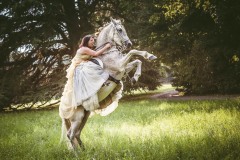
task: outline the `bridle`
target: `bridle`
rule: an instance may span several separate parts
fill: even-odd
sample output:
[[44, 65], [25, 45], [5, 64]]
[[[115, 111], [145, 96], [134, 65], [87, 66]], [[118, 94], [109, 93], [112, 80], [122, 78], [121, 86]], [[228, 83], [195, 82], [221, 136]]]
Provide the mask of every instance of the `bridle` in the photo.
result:
[[[114, 37], [114, 33], [117, 32], [118, 35], [121, 39], [122, 44], [124, 45], [127, 41], [129, 41], [129, 38], [127, 37], [127, 39], [124, 38], [121, 33], [123, 33], [123, 32], [120, 33], [120, 31], [117, 29], [117, 27], [115, 26], [115, 24], [113, 24], [113, 28], [116, 29], [114, 30], [113, 37]], [[121, 25], [121, 28], [125, 28]], [[122, 31], [122, 30], [121, 31]]]
[[[129, 38], [127, 36], [127, 39], [125, 39], [117, 28], [115, 24], [112, 22], [112, 23], [114, 30], [111, 41], [109, 42], [107, 42], [101, 45], [94, 50], [98, 50], [104, 46], [108, 43], [111, 43], [112, 48], [114, 45], [118, 51], [121, 52], [123, 51], [128, 47], [125, 45], [128, 40], [129, 42]], [[121, 44], [123, 45], [118, 45], [115, 41], [114, 43], [114, 39], [113, 39], [115, 34], [116, 34], [120, 37], [121, 41]], [[121, 26], [123, 29], [122, 25]]]

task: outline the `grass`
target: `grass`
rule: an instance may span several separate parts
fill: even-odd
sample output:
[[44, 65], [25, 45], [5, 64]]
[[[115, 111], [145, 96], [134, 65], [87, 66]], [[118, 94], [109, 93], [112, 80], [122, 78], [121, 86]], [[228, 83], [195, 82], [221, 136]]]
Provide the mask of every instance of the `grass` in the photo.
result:
[[[239, 130], [240, 126], [240, 99], [230, 99], [228, 100], [194, 101], [190, 100], [186, 101], [166, 101], [144, 99], [135, 101], [122, 101], [116, 111], [106, 117], [96, 116], [90, 118], [82, 133], [82, 139], [85, 144], [86, 150], [81, 153], [79, 159], [100, 159], [124, 159], [171, 160], [180, 159], [184, 160], [191, 159], [209, 159], [213, 160], [226, 159], [240, 159], [240, 134]], [[8, 160], [21, 159], [27, 160], [34, 159], [44, 160], [57, 159], [76, 159], [73, 153], [67, 149], [65, 144], [59, 144], [61, 128], [61, 122], [58, 113], [58, 109], [51, 110], [22, 112], [0, 113], [0, 126], [1, 130], [0, 135], [0, 159]]]
[[169, 83], [165, 84], [162, 84], [161, 86], [154, 90], [148, 91], [149, 90], [145, 91], [141, 89], [133, 91], [132, 94], [134, 95], [145, 94], [143, 93], [148, 94], [154, 94], [162, 92], [171, 91], [169, 90], [173, 90], [176, 88], [174, 87]]
[[150, 97], [148, 96], [154, 95], [160, 93], [162, 93], [175, 90], [175, 86], [174, 88], [171, 84], [164, 84], [159, 87], [156, 88], [158, 89], [153, 90], [146, 90], [140, 89], [132, 91], [130, 92], [132, 93], [125, 93], [125, 96], [124, 94], [123, 99], [127, 99], [136, 98], [140, 99]]

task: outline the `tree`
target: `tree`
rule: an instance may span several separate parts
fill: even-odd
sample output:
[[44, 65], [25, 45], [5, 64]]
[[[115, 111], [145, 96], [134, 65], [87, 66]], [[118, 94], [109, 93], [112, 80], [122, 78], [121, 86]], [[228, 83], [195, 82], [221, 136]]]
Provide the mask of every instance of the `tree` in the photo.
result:
[[95, 8], [100, 2], [98, 1], [94, 1], [90, 4], [83, 1], [51, 1], [40, 0], [36, 1], [28, 0], [23, 1], [19, 0], [18, 2], [14, 1], [6, 1], [0, 2], [1, 6], [0, 10], [1, 16], [1, 31], [0, 29], [1, 44], [0, 48], [1, 52], [0, 64], [2, 77], [0, 95], [1, 100], [0, 108], [8, 107], [12, 104], [22, 104], [31, 103], [26, 106], [30, 108], [39, 101], [41, 101], [45, 103], [55, 96], [60, 94], [65, 75], [66, 66], [64, 63], [75, 53], [79, 39], [84, 33], [95, 30], [91, 22]]
[[159, 5], [154, 5], [155, 10], [152, 14], [151, 20], [152, 24], [156, 29], [154, 32], [155, 37], [153, 41], [155, 50], [158, 50], [162, 54], [161, 58], [164, 63], [170, 66], [174, 74], [174, 79], [173, 84], [186, 93], [196, 94], [217, 93], [239, 93], [240, 89], [239, 81], [240, 76], [239, 71], [239, 59], [240, 55], [239, 50], [239, 38], [240, 33], [238, 29], [240, 24], [238, 7], [239, 7], [240, 3], [232, 0], [228, 1], [213, 1], [203, 0], [197, 1], [181, 0], [176, 2], [168, 1], [164, 1]]
[[[0, 3], [0, 48], [1, 52], [0, 63], [0, 73], [2, 78], [0, 80], [0, 109], [3, 109], [4, 107], [15, 108], [21, 107], [30, 108], [37, 104], [41, 107], [49, 103], [50, 99], [57, 99], [61, 96], [62, 90], [66, 80], [65, 77], [66, 73], [65, 71], [72, 57], [77, 50], [80, 37], [88, 33], [94, 33], [95, 29], [102, 25], [108, 20], [111, 15], [121, 18], [127, 17], [127, 12], [122, 12], [128, 1], [98, 0], [85, 1], [83, 0], [55, 0], [51, 1], [43, 0], [19, 0], [15, 1], [9, 0], [5, 0]], [[122, 5], [116, 11], [115, 8], [118, 4]], [[49, 104], [51, 105], [57, 103], [57, 100]], [[126, 22], [127, 27], [130, 23]]]

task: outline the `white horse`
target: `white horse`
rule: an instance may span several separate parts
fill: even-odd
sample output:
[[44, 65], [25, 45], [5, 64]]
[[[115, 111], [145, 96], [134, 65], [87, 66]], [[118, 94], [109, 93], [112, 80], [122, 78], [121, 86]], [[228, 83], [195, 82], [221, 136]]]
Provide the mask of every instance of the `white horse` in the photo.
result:
[[[98, 36], [97, 41], [96, 48], [99, 49], [107, 43], [109, 42], [113, 43], [111, 49], [104, 54], [98, 57], [93, 59], [92, 62], [96, 63], [102, 66], [105, 71], [108, 72], [111, 78], [105, 83], [106, 85], [101, 88], [98, 93], [98, 97], [100, 105], [100, 110], [111, 104], [111, 94], [117, 92], [121, 93], [123, 85], [122, 86], [121, 80], [126, 73], [130, 72], [133, 68], [137, 67], [136, 71], [132, 80], [136, 82], [141, 74], [141, 60], [136, 60], [129, 62], [133, 55], [139, 55], [149, 60], [157, 59], [154, 55], [149, 53], [145, 51], [132, 50], [128, 53], [124, 55], [122, 52], [126, 48], [131, 46], [132, 44], [128, 37], [125, 29], [120, 20], [115, 20], [111, 18], [111, 22], [103, 27]], [[84, 148], [80, 136], [82, 130], [90, 114], [90, 111], [86, 111], [81, 105], [75, 111], [75, 113], [68, 119], [62, 119], [62, 139], [65, 128], [67, 129], [67, 136], [69, 139], [73, 148], [75, 149], [79, 146]]]

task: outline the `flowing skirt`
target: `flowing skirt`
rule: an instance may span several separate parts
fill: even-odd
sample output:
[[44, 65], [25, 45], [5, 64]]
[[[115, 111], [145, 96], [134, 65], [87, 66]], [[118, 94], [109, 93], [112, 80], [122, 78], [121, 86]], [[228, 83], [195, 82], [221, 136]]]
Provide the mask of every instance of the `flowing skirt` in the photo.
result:
[[92, 111], [96, 110], [99, 106], [97, 91], [102, 87], [103, 83], [107, 80], [109, 76], [108, 73], [104, 72], [101, 66], [98, 65], [90, 61], [87, 62], [82, 62], [78, 65], [76, 67], [72, 65], [71, 65], [67, 71], [68, 73], [67, 79], [68, 77], [68, 79], [64, 89], [64, 91], [62, 95], [59, 109], [59, 113], [62, 118], [69, 118], [73, 115], [74, 111], [77, 107], [78, 106], [82, 105], [87, 111]]

